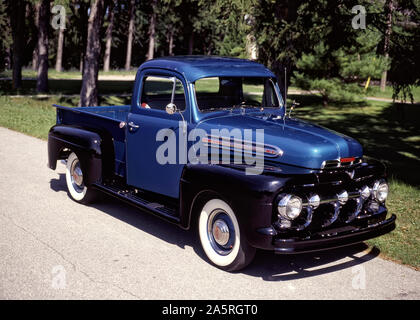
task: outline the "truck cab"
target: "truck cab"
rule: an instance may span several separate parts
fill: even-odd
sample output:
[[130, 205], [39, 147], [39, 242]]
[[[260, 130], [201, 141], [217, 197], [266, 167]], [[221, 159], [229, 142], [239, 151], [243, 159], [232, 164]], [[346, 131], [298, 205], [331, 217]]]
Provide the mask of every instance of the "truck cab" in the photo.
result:
[[66, 162], [66, 180], [71, 199], [83, 203], [91, 202], [98, 192], [104, 192], [160, 217], [185, 229], [196, 228], [203, 249], [210, 262], [222, 269], [232, 271], [241, 269], [251, 262], [257, 248], [283, 254], [327, 249], [356, 243], [389, 232], [395, 228], [395, 215], [389, 216], [385, 204], [388, 191], [385, 168], [380, 162], [364, 162], [362, 146], [354, 139], [308, 122], [287, 116], [285, 104], [275, 75], [261, 64], [246, 60], [220, 57], [187, 56], [154, 59], [141, 64], [134, 83], [131, 106], [82, 107], [76, 108], [57, 106], [57, 124], [51, 128], [48, 141], [49, 167], [54, 170], [58, 159]]

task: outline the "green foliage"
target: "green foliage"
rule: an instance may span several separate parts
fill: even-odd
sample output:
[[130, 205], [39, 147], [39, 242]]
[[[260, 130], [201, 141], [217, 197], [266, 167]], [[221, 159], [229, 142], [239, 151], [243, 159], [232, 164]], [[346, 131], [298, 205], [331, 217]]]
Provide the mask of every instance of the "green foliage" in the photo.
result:
[[393, 20], [393, 31], [391, 35], [391, 43], [390, 54], [393, 58], [391, 66], [390, 77], [394, 90], [393, 98], [405, 101], [409, 99], [413, 102], [412, 88], [420, 85], [420, 66], [419, 62], [420, 52], [420, 0], [401, 0], [396, 2], [397, 9], [394, 11]]
[[[354, 30], [350, 24], [354, 16], [351, 10], [356, 3], [352, 0], [231, 0], [159, 0], [153, 9], [148, 1], [135, 0], [135, 25], [132, 60], [132, 65], [137, 66], [145, 61], [149, 39], [148, 31], [152, 9], [157, 18], [156, 27], [155, 56], [198, 54], [230, 56], [248, 58], [246, 48], [250, 38], [255, 38], [258, 46], [258, 60], [274, 71], [282, 82], [286, 66], [288, 77], [294, 75], [302, 87], [322, 91], [328, 99], [359, 100], [363, 92], [362, 87], [369, 76], [373, 81], [380, 78], [382, 70], [389, 70], [388, 77], [394, 88], [394, 98], [412, 99], [411, 90], [419, 85], [420, 73], [418, 59], [420, 55], [420, 0], [393, 0], [392, 25], [389, 53], [389, 58], [385, 58], [384, 49], [385, 31], [387, 27], [387, 15], [386, 4], [391, 0], [360, 0], [357, 4], [363, 5], [367, 11], [367, 30]], [[67, 21], [64, 38], [63, 68], [68, 69], [79, 69], [85, 50], [87, 39], [87, 26], [90, 0], [54, 0], [52, 4], [62, 4], [66, 7]], [[124, 66], [127, 46], [128, 12], [130, 0], [116, 0], [112, 41], [111, 68], [118, 69]], [[11, 48], [10, 23], [7, 11], [8, 7], [13, 5], [14, 1], [0, 1], [0, 27], [4, 31], [0, 43], [0, 70], [4, 69], [11, 58]], [[37, 32], [35, 14], [27, 14], [23, 66], [29, 66], [32, 62], [32, 55], [37, 43]], [[50, 27], [49, 48], [49, 67], [55, 64], [58, 32]], [[35, 12], [35, 5], [40, 0], [26, 0], [28, 13]], [[100, 36], [104, 38], [109, 12], [105, 9], [105, 17]], [[321, 52], [321, 43], [326, 51]], [[107, 8], [111, 0], [106, 0]], [[308, 80], [302, 75], [310, 75]]]
[[[381, 36], [377, 30], [352, 30], [347, 31], [347, 41], [338, 46], [330, 41], [331, 30], [326, 26], [325, 28], [317, 28], [316, 38], [320, 41], [312, 48], [308, 48], [295, 63], [297, 71], [294, 72], [294, 84], [304, 90], [315, 91], [319, 92], [323, 98], [325, 106], [331, 101], [352, 102], [361, 102], [365, 92], [361, 86], [369, 77], [372, 79], [380, 79], [383, 71], [389, 69], [389, 60], [382, 56], [376, 54], [381, 38]], [[321, 20], [321, 25], [328, 20]], [[320, 33], [319, 30], [325, 30], [324, 34]]]
[[[364, 92], [358, 83], [365, 80], [369, 77], [376, 78], [380, 78], [382, 72], [387, 66], [385, 59], [370, 52], [364, 53], [361, 49], [356, 50], [355, 47], [347, 48], [341, 48], [332, 52], [328, 46], [322, 42], [315, 46], [311, 53], [303, 53], [301, 58], [296, 63], [297, 71], [294, 72], [294, 84], [304, 90], [319, 92], [323, 98], [325, 106], [329, 101], [358, 102], [362, 101], [362, 96]], [[363, 43], [360, 48], [363, 49]]]
[[2, 36], [0, 39], [0, 71], [4, 70], [7, 62], [6, 61], [7, 57], [6, 56], [7, 47], [8, 48], [12, 45], [11, 33], [7, 11], [6, 3], [2, 1], [0, 3], [0, 28], [2, 31]]

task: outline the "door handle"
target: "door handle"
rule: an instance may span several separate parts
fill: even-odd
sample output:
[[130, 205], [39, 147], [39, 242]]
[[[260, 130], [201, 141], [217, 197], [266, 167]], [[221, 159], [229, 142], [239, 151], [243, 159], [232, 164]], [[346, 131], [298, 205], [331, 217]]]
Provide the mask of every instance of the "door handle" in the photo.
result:
[[139, 125], [134, 124], [136, 123], [130, 122], [128, 124], [130, 132], [131, 131], [135, 130], [139, 128]]

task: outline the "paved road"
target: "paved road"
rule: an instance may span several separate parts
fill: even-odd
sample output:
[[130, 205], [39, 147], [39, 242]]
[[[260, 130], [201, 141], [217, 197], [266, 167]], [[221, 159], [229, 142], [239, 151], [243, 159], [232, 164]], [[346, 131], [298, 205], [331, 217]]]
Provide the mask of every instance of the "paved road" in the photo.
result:
[[52, 171], [46, 167], [47, 157], [47, 143], [0, 127], [0, 299], [7, 299], [236, 299], [420, 299], [420, 273], [411, 269], [379, 258], [377, 249], [369, 252], [364, 245], [324, 253], [293, 256], [275, 256], [268, 252], [259, 252], [254, 263], [242, 272], [232, 274], [221, 271], [207, 263], [193, 233], [184, 231], [157, 218], [141, 212], [110, 198], [105, 198], [101, 203], [91, 206], [78, 205], [67, 197], [62, 165], [58, 164], [58, 171]]

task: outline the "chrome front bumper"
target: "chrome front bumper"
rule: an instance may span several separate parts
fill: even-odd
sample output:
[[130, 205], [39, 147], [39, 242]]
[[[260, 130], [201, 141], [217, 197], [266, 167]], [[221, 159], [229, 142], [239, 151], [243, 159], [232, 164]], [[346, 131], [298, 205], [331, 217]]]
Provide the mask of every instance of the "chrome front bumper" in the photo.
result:
[[367, 225], [366, 227], [349, 226], [321, 231], [305, 238], [275, 238], [273, 243], [275, 253], [282, 254], [286, 254], [301, 253], [324, 250], [355, 244], [390, 232], [395, 229], [396, 216], [392, 215], [389, 219]]

